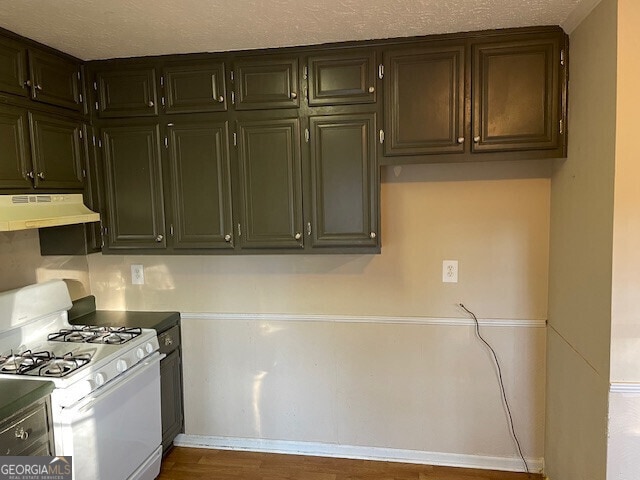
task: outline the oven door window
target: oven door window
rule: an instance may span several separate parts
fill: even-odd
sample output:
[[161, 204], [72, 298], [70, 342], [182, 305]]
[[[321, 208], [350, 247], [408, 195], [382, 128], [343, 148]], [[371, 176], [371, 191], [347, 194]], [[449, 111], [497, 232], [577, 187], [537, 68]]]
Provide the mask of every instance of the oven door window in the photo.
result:
[[126, 479], [156, 451], [161, 442], [160, 383], [159, 369], [160, 355], [155, 353], [150, 359], [135, 366], [75, 405], [63, 409], [60, 415], [54, 416], [54, 432], [56, 444], [56, 455], [73, 455], [74, 478], [100, 480]]

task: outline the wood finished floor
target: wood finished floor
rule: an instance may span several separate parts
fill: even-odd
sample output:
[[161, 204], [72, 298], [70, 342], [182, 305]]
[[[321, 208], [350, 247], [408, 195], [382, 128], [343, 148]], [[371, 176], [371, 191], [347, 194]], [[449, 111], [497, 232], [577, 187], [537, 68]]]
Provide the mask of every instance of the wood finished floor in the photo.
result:
[[176, 447], [164, 458], [160, 475], [157, 480], [389, 480], [543, 480], [541, 475], [507, 472], [385, 462], [291, 455], [273, 454]]

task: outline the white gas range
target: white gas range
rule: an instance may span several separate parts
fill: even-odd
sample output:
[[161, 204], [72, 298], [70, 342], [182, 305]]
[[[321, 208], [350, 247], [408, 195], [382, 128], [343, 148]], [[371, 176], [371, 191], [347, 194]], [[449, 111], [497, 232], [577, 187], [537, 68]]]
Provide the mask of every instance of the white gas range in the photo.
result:
[[162, 452], [161, 439], [160, 384], [158, 342], [155, 330], [134, 328], [112, 328], [71, 326], [67, 320], [67, 311], [72, 305], [65, 282], [57, 280], [0, 293], [0, 377], [53, 381], [55, 387], [51, 395], [51, 405], [56, 455], [72, 455], [74, 480], [153, 480], [159, 473]]

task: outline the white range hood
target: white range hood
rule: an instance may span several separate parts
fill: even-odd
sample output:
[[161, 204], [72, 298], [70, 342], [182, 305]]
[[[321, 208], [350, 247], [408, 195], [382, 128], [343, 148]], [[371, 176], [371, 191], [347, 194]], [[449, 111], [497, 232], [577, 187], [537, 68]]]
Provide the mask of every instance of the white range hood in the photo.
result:
[[40, 228], [91, 222], [95, 222], [100, 220], [99, 214], [88, 209], [83, 203], [82, 194], [25, 194], [21, 195], [0, 195], [0, 231], [11, 231]]

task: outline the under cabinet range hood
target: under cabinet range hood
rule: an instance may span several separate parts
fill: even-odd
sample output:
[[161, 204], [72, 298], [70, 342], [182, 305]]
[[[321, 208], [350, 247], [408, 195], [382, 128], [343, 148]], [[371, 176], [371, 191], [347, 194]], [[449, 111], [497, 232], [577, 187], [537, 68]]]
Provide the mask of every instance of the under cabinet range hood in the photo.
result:
[[88, 209], [83, 202], [82, 194], [24, 194], [20, 195], [0, 195], [0, 231], [11, 231], [40, 228], [91, 222], [95, 222], [100, 220], [99, 214]]

